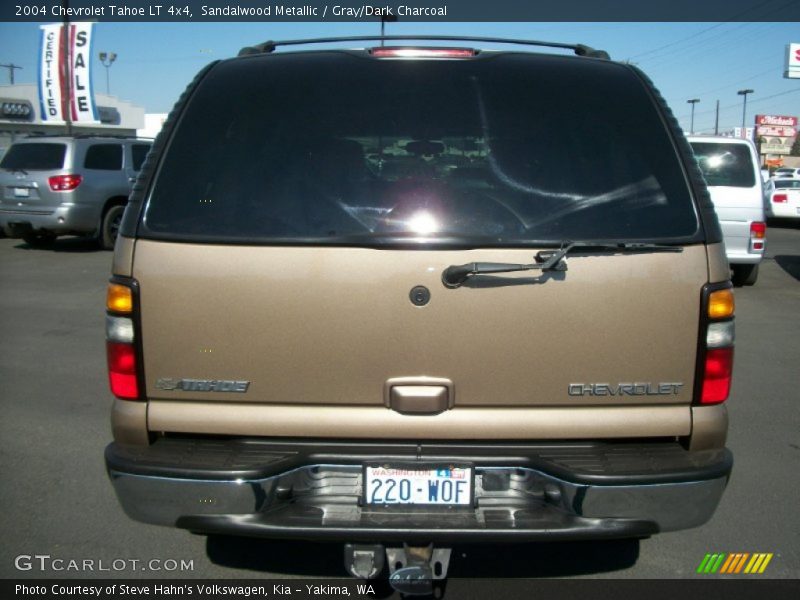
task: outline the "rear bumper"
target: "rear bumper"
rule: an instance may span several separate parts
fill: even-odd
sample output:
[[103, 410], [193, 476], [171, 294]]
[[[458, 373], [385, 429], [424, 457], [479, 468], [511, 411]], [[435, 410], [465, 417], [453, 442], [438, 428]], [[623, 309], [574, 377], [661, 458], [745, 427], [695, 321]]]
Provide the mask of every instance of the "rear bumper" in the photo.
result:
[[765, 249], [757, 250], [751, 250], [750, 226], [753, 221], [758, 220], [763, 221], [765, 217], [763, 214], [756, 218], [745, 221], [727, 221], [721, 218], [720, 223], [722, 229], [726, 255], [729, 264], [756, 264], [760, 263], [764, 255]]
[[783, 203], [769, 203], [766, 213], [768, 217], [777, 218], [792, 218], [796, 219], [800, 218], [800, 208], [797, 204]]
[[[293, 539], [390, 542], [521, 541], [635, 537], [698, 526], [708, 520], [719, 502], [732, 468], [732, 454], [726, 450], [688, 452], [676, 443], [640, 444], [542, 444], [532, 445], [448, 444], [404, 445], [270, 443], [251, 440], [195, 440], [185, 439], [161, 439], [149, 447], [109, 445], [106, 450], [107, 470], [124, 511], [135, 520], [205, 532]], [[366, 463], [406, 463], [419, 461], [445, 465], [457, 462], [475, 466], [475, 501], [473, 507], [374, 507], [361, 504], [362, 465]]]
[[763, 253], [757, 253], [759, 254], [744, 252], [738, 252], [726, 254], [729, 264], [759, 264], [763, 259]]
[[100, 216], [98, 207], [75, 204], [63, 204], [56, 207], [44, 208], [37, 210], [17, 210], [13, 208], [0, 208], [0, 225], [9, 237], [20, 237], [26, 233], [31, 232], [46, 231], [54, 233], [91, 233], [97, 229]]

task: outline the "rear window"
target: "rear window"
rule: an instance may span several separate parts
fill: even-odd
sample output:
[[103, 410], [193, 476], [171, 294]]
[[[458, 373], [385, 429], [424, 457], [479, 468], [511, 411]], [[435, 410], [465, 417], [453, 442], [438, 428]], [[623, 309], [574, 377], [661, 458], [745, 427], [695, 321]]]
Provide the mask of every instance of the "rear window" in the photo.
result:
[[145, 238], [345, 244], [419, 236], [429, 242], [523, 245], [538, 241], [683, 239], [697, 232], [697, 219], [682, 168], [659, 114], [641, 80], [629, 69], [612, 63], [516, 54], [464, 61], [416, 61], [380, 60], [344, 53], [300, 53], [236, 60], [218, 65], [202, 81], [185, 110], [166, 151], [143, 218]]
[[724, 143], [690, 142], [708, 186], [753, 187], [756, 182], [756, 175], [751, 154], [749, 147], [743, 144], [733, 143], [728, 144]]
[[788, 189], [800, 189], [800, 178], [795, 180], [775, 180], [775, 188]]
[[98, 170], [120, 170], [122, 167], [122, 159], [123, 157], [121, 144], [94, 144], [87, 149], [84, 162], [84, 168]]
[[134, 171], [140, 171], [149, 150], [151, 146], [148, 144], [135, 144], [131, 146], [132, 160], [133, 164], [132, 167]]
[[9, 169], [36, 170], [56, 170], [63, 169], [66, 152], [66, 144], [60, 143], [24, 143], [22, 144], [13, 144], [0, 162], [0, 168]]

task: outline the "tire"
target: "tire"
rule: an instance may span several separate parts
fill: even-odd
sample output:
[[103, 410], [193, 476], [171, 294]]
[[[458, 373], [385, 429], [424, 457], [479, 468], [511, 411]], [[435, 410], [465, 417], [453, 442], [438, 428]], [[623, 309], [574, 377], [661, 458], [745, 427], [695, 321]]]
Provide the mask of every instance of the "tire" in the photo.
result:
[[99, 240], [100, 247], [105, 250], [113, 250], [115, 244], [125, 207], [124, 205], [112, 205], [106, 211], [103, 217], [100, 233]]
[[759, 266], [758, 264], [753, 265], [749, 264], [743, 264], [739, 265], [732, 265], [733, 274], [732, 275], [732, 281], [735, 287], [749, 286], [753, 286], [756, 282], [758, 278]]
[[54, 234], [50, 233], [34, 232], [30, 232], [23, 234], [22, 238], [29, 246], [37, 248], [46, 247], [52, 245], [56, 238]]

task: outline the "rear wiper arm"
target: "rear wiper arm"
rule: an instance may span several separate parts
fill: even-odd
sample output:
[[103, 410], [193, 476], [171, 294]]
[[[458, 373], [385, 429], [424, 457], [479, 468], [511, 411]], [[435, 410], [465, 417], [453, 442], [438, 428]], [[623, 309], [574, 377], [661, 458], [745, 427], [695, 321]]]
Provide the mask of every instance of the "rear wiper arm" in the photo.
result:
[[568, 253], [577, 249], [586, 251], [645, 252], [682, 252], [683, 248], [678, 246], [648, 243], [606, 243], [584, 242], [564, 242], [558, 250], [552, 251], [539, 251], [534, 258], [536, 262], [528, 264], [520, 263], [500, 263], [478, 262], [449, 266], [442, 272], [442, 283], [449, 288], [456, 288], [461, 286], [472, 276], [482, 274], [491, 274], [535, 270], [539, 270], [543, 272], [568, 270], [565, 258]]

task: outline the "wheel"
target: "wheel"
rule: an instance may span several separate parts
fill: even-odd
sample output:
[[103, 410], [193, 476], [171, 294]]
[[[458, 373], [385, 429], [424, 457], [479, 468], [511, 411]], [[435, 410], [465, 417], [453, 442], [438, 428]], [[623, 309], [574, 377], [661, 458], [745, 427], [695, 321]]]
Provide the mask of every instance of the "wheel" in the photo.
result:
[[732, 265], [733, 274], [732, 275], [732, 281], [734, 285], [738, 287], [745, 286], [751, 286], [755, 284], [758, 277], [759, 265], [742, 264], [738, 265]]
[[125, 205], [115, 205], [108, 208], [103, 218], [99, 239], [100, 247], [106, 250], [113, 250], [117, 238], [125, 208]]
[[50, 245], [56, 240], [56, 235], [51, 233], [35, 232], [30, 232], [23, 234], [22, 238], [30, 247], [45, 247]]

